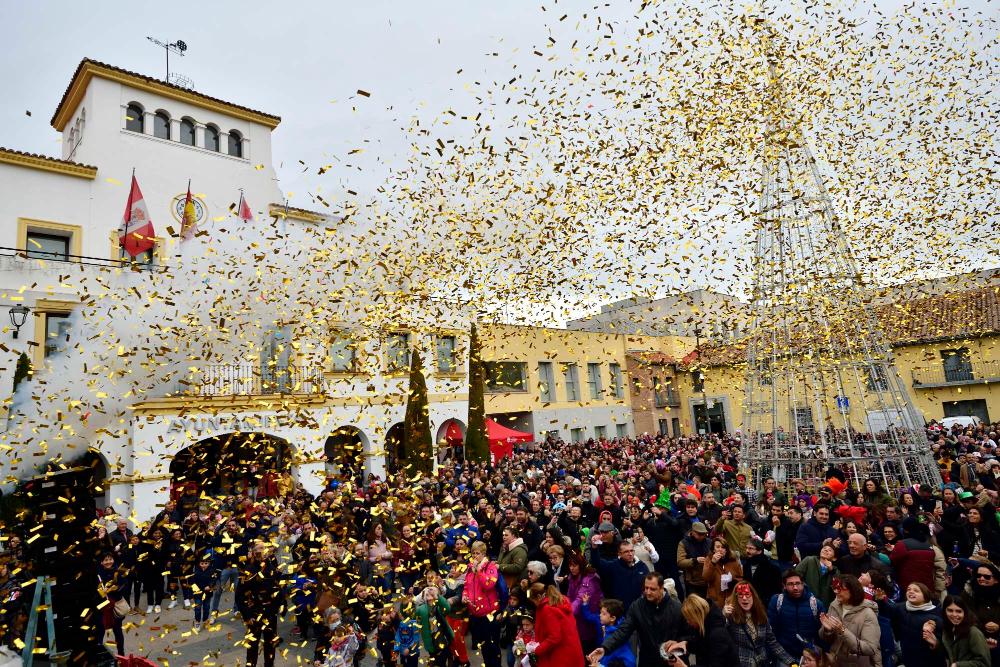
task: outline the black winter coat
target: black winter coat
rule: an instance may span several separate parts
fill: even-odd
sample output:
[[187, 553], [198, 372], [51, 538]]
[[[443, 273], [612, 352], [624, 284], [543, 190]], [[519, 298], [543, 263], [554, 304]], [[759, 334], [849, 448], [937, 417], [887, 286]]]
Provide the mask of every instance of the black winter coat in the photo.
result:
[[[681, 613], [680, 603], [666, 593], [660, 603], [654, 604], [641, 597], [631, 605], [615, 632], [605, 639], [602, 645], [607, 655], [630, 640], [633, 633], [638, 633], [638, 646], [637, 667], [660, 667], [663, 663], [659, 651], [660, 645], [667, 641], [681, 639], [688, 629]], [[734, 650], [733, 659], [727, 667], [737, 664]]]

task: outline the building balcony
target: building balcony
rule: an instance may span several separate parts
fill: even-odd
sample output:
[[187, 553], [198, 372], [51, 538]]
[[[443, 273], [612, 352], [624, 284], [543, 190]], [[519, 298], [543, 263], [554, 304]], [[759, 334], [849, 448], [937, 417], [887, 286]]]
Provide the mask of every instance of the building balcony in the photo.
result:
[[654, 404], [656, 408], [679, 407], [680, 405], [680, 398], [678, 393], [673, 390], [668, 390], [666, 391], [656, 392], [654, 399]]
[[220, 364], [202, 366], [183, 380], [178, 381], [171, 396], [180, 397], [251, 396], [278, 395], [321, 395], [326, 393], [326, 383], [321, 369], [295, 366], [267, 366], [263, 368], [254, 364], [244, 364], [226, 365]]
[[995, 382], [1000, 382], [1000, 361], [984, 361], [959, 364], [947, 367], [942, 363], [916, 368], [911, 371], [912, 377], [912, 386], [916, 389], [925, 389]]
[[123, 259], [113, 259], [70, 254], [61, 252], [48, 252], [43, 250], [7, 247], [0, 247], [0, 257], [10, 258], [7, 262], [11, 262], [8, 268], [14, 268], [19, 261], [25, 264], [32, 262], [37, 262], [41, 264], [72, 264], [104, 268], [126, 268], [137, 270], [156, 272], [166, 272], [166, 267], [154, 261], [150, 262], [131, 261]]

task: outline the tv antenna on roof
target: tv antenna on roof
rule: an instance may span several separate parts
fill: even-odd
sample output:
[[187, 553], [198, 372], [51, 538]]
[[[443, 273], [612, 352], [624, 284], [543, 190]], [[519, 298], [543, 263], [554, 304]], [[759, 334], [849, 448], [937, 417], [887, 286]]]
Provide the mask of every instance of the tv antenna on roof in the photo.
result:
[[171, 82], [169, 63], [169, 56], [171, 52], [183, 57], [187, 48], [186, 42], [179, 40], [172, 43], [165, 43], [148, 35], [147, 39], [151, 42], [165, 49], [166, 58], [166, 76], [165, 80], [169, 83]]

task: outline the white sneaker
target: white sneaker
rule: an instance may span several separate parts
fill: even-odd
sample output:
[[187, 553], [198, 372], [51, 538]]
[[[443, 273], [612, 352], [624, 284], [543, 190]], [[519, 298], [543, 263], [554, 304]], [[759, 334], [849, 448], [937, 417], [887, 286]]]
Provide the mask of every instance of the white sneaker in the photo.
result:
[[146, 607], [146, 612], [144, 613], [149, 614], [153, 612], [153, 606], [151, 605]]
[[155, 605], [154, 609], [155, 613], [161, 613], [161, 606], [159, 605]]
[[168, 606], [168, 610], [176, 607], [178, 603], [176, 599], [173, 599]]
[[185, 599], [183, 604], [185, 609], [189, 609], [190, 608], [192, 603], [190, 599]]

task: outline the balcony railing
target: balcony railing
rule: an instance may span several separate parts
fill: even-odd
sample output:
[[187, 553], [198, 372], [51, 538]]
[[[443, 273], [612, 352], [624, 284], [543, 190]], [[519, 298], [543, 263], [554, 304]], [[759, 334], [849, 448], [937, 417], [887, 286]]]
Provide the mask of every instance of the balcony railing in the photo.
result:
[[76, 255], [65, 253], [55, 253], [31, 249], [4, 247], [0, 247], [0, 256], [14, 257], [25, 260], [35, 260], [43, 262], [52, 262], [76, 264], [108, 268], [128, 268], [156, 272], [166, 272], [166, 267], [160, 264], [125, 260]]
[[979, 383], [1000, 382], [1000, 361], [983, 361], [952, 365], [947, 368], [942, 362], [929, 366], [912, 369], [912, 383], [914, 388], [930, 388]]
[[205, 365], [183, 380], [178, 381], [173, 395], [188, 396], [251, 396], [285, 394], [296, 395], [316, 395], [323, 394], [326, 388], [323, 374], [319, 369], [294, 366], [268, 366], [262, 369], [258, 364], [237, 364], [235, 365]]
[[670, 407], [676, 407], [680, 406], [680, 399], [678, 393], [673, 390], [667, 390], [665, 391], [655, 392], [654, 403], [655, 407], [659, 408]]

